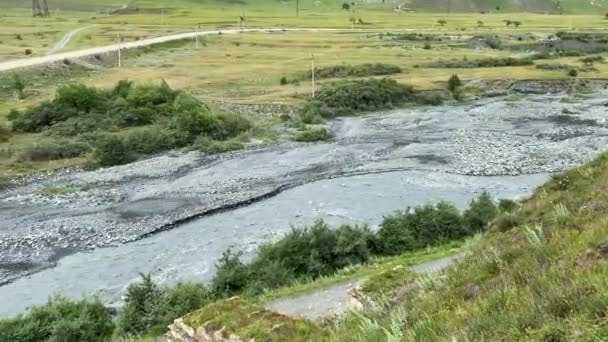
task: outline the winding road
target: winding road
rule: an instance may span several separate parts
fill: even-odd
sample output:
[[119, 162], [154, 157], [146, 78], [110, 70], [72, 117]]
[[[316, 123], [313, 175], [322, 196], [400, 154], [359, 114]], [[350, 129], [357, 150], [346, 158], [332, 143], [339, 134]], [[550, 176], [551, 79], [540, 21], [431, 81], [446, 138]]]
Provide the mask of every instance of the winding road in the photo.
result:
[[[163, 36], [144, 39], [137, 41], [123, 43], [85, 49], [60, 53], [39, 57], [28, 58], [4, 62], [0, 63], [0, 72], [29, 67], [53, 63], [69, 59], [79, 58], [118, 51], [120, 49], [130, 49], [179, 40], [193, 38], [197, 36], [201, 36], [217, 34], [236, 34], [246, 32], [282, 32], [293, 31], [308, 32], [331, 31], [344, 31], [344, 29], [318, 28], [258, 28], [254, 29], [245, 29], [211, 30], [180, 33]], [[57, 46], [64, 47], [60, 45], [67, 38], [63, 46], [77, 33], [88, 27], [84, 27], [80, 29], [69, 33], [51, 51], [56, 50]]]
[[73, 30], [69, 32], [65, 35], [62, 38], [58, 43], [53, 46], [53, 48], [46, 53], [46, 56], [52, 55], [63, 49], [71, 40], [77, 33], [95, 26], [96, 25], [88, 25], [90, 26], [81, 27]]
[[[351, 279], [345, 281], [339, 282], [327, 287], [293, 296], [278, 298], [266, 305], [267, 309], [281, 313], [289, 316], [310, 319], [314, 320], [325, 317], [329, 317], [343, 313], [360, 305], [348, 292], [351, 288], [361, 285], [365, 279]], [[456, 254], [413, 265], [410, 267], [413, 271], [419, 274], [424, 274], [442, 271], [453, 263], [453, 262], [463, 254]]]

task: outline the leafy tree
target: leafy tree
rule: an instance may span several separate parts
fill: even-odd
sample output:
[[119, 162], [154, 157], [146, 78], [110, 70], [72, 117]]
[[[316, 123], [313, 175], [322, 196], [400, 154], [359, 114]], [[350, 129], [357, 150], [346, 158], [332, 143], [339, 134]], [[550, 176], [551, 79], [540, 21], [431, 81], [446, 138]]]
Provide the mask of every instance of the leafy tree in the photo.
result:
[[161, 323], [161, 316], [159, 310], [164, 292], [157, 284], [152, 281], [150, 274], [141, 274], [142, 282], [131, 284], [127, 289], [125, 297], [125, 302], [119, 318], [119, 325], [120, 329], [123, 334], [134, 335], [147, 331]]
[[342, 5], [342, 9], [344, 10], [348, 10], [346, 11], [350, 10], [351, 7], [349, 3], [344, 2]]
[[457, 74], [453, 74], [448, 80], [448, 87], [449, 91], [453, 93], [459, 89], [462, 85], [462, 81], [461, 80]]
[[480, 20], [477, 21], [477, 26], [480, 27], [484, 27], [484, 22]]
[[418, 245], [412, 232], [411, 222], [409, 220], [410, 207], [404, 211], [397, 211], [390, 215], [384, 217], [377, 234], [381, 250], [383, 254], [391, 255], [395, 255], [412, 250]]
[[249, 278], [249, 271], [247, 267], [240, 259], [242, 253], [240, 252], [235, 253], [230, 248], [222, 254], [222, 256], [216, 265], [216, 273], [211, 283], [211, 287], [214, 292], [221, 295], [231, 295], [238, 292], [243, 291], [248, 284]]
[[477, 199], [472, 200], [467, 210], [463, 214], [464, 221], [469, 233], [472, 234], [485, 230], [490, 222], [497, 216], [497, 209], [496, 205], [488, 192], [483, 191]]
[[112, 334], [114, 327], [111, 315], [99, 299], [89, 300], [72, 301], [63, 297], [52, 297], [46, 304], [33, 307], [25, 314], [12, 318], [0, 320], [0, 341], [23, 342], [49, 341], [82, 342], [92, 342], [108, 340]]
[[437, 21], [438, 24], [443, 27], [444, 26], [448, 23], [447, 22], [445, 19], [441, 19]]

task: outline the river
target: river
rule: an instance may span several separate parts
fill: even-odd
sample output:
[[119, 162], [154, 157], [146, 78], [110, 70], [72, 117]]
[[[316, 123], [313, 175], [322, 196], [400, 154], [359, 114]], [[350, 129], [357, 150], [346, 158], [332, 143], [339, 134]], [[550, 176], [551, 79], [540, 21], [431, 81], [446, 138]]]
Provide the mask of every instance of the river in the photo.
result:
[[[608, 143], [603, 96], [593, 94], [578, 98], [575, 105], [557, 96], [528, 96], [513, 102], [506, 98], [486, 99], [461, 105], [403, 109], [336, 120], [332, 125], [336, 138], [329, 142], [306, 144], [283, 143], [215, 157], [191, 153], [160, 156], [130, 165], [101, 170], [57, 175], [24, 185], [3, 195], [0, 210], [4, 225], [0, 231], [0, 260], [11, 266], [4, 269], [12, 281], [0, 288], [0, 315], [14, 314], [33, 304], [43, 303], [52, 293], [69, 296], [98, 295], [109, 304], [118, 303], [126, 286], [137, 279], [140, 272], [150, 272], [160, 283], [169, 284], [181, 280], [206, 281], [213, 275], [214, 264], [225, 249], [231, 246], [250, 254], [258, 243], [278, 238], [293, 225], [309, 224], [320, 217], [332, 223], [367, 223], [374, 226], [390, 211], [431, 201], [448, 200], [462, 208], [483, 189], [498, 197], [515, 197], [527, 194], [545, 181], [550, 173], [588, 160]], [[42, 199], [36, 192], [48, 185], [76, 184], [84, 189], [66, 198]], [[28, 265], [46, 260], [54, 267], [39, 269], [23, 267], [30, 275], [14, 272], [21, 259]], [[206, 211], [211, 213], [173, 226], [171, 221], [184, 219]]]

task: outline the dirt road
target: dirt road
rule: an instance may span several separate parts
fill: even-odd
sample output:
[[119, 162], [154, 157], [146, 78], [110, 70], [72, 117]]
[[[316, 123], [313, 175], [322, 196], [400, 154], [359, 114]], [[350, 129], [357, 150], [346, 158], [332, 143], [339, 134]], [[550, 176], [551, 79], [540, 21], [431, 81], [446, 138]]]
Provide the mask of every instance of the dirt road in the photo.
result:
[[201, 36], [217, 34], [237, 34], [243, 32], [279, 32], [296, 31], [307, 32], [330, 31], [343, 31], [343, 29], [301, 28], [259, 28], [257, 29], [241, 29], [215, 30], [197, 31], [174, 34], [135, 41], [98, 47], [90, 48], [68, 52], [64, 52], [46, 56], [21, 59], [0, 63], [0, 72], [21, 68], [47, 64], [62, 61], [65, 59], [72, 59], [113, 52], [119, 49], [129, 49], [136, 48], [178, 40], [193, 38], [197, 36]]

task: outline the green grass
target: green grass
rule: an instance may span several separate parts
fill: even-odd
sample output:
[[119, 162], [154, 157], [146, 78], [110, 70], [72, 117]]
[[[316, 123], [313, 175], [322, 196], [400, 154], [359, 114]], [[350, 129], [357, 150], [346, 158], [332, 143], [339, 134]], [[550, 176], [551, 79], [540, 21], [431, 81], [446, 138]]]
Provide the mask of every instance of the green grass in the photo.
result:
[[187, 315], [183, 319], [186, 324], [194, 328], [204, 327], [207, 332], [211, 334], [220, 330], [222, 335], [226, 337], [233, 335], [243, 338], [258, 341], [319, 341], [327, 339], [327, 333], [310, 321], [290, 318], [286, 316], [266, 310], [261, 307], [251, 304], [237, 297], [233, 297], [210, 304], [201, 309]]
[[339, 271], [333, 275], [319, 278], [312, 281], [308, 280], [298, 281], [288, 286], [273, 290], [268, 291], [262, 295], [252, 299], [254, 301], [260, 303], [265, 303], [277, 298], [282, 297], [305, 293], [330, 286], [338, 282], [347, 280], [364, 279], [381, 275], [396, 268], [407, 267], [424, 262], [455, 254], [461, 251], [462, 242], [451, 242], [444, 245], [430, 248], [424, 250], [406, 253], [398, 256], [375, 258], [367, 264], [353, 266]]
[[81, 190], [80, 188], [71, 186], [48, 186], [39, 191], [39, 194], [45, 197], [56, 197], [63, 196], [75, 193]]
[[606, 228], [608, 203], [608, 154], [604, 153], [592, 162], [555, 176], [512, 212], [516, 222], [513, 228], [498, 224], [500, 217], [487, 233], [472, 245], [469, 252], [456, 268], [447, 271], [445, 275], [426, 283], [418, 297], [391, 308], [389, 315], [372, 310], [350, 316], [336, 326], [335, 337], [345, 340], [353, 336], [365, 341], [380, 336], [382, 340], [398, 335], [407, 340], [515, 340], [538, 341], [603, 341], [608, 334], [608, 265], [608, 232]]

